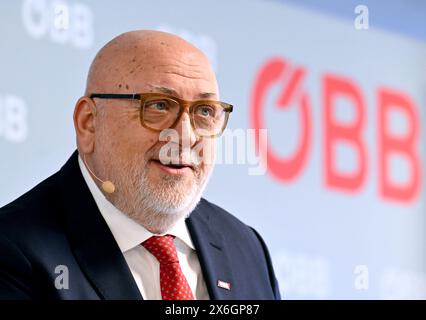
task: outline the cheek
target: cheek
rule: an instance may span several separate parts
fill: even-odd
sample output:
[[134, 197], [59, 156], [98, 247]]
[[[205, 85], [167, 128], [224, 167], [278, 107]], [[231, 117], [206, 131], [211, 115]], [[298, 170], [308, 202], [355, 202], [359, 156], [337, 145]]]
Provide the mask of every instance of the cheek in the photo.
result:
[[122, 138], [126, 141], [123, 141], [122, 146], [123, 152], [128, 153], [130, 158], [138, 159], [136, 161], [143, 161], [148, 156], [153, 156], [150, 153], [153, 146], [157, 144], [158, 140], [158, 136], [150, 132], [146, 132], [145, 130], [140, 129], [135, 132], [131, 132], [130, 134]]
[[203, 166], [207, 172], [208, 171], [209, 171], [214, 164], [216, 158], [216, 154], [217, 150], [216, 140], [212, 139], [208, 139], [203, 142], [203, 150], [202, 154], [203, 160]]
[[134, 159], [141, 161], [144, 157], [146, 153], [158, 140], [158, 135], [147, 130], [141, 127], [138, 123], [134, 124], [128, 122], [123, 124], [119, 120], [115, 123], [109, 123], [109, 127], [105, 126], [103, 133], [100, 134], [100, 140], [102, 140], [102, 145], [109, 149], [109, 151], [114, 153], [118, 156], [127, 161]]

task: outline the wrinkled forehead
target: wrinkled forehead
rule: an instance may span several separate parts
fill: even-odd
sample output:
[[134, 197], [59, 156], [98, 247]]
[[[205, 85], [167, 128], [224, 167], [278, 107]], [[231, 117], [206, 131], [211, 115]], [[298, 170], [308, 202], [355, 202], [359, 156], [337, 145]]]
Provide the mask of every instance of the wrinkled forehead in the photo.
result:
[[155, 48], [152, 50], [137, 52], [133, 55], [128, 56], [124, 61], [123, 68], [127, 68], [129, 74], [139, 73], [158, 74], [174, 74], [191, 79], [215, 80], [215, 75], [207, 58], [200, 52], [189, 51], [181, 49], [179, 50], [167, 50]]

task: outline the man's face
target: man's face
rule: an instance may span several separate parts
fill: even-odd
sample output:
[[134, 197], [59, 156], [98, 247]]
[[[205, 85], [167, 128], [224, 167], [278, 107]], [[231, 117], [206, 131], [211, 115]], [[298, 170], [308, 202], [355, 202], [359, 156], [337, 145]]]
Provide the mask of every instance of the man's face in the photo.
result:
[[[95, 100], [99, 119], [96, 131], [94, 161], [97, 171], [104, 177], [112, 181], [116, 187], [116, 192], [109, 196], [112, 203], [124, 212], [148, 227], [158, 231], [164, 227], [153, 221], [162, 221], [166, 224], [190, 213], [199, 200], [212, 169], [215, 155], [215, 142], [213, 138], [200, 138], [196, 136], [191, 126], [188, 113], [185, 111], [174, 128], [177, 139], [167, 142], [165, 138], [160, 139], [160, 134], [143, 127], [140, 122], [139, 101], [125, 100]], [[196, 100], [209, 95], [209, 99], [219, 100], [216, 79], [206, 59], [197, 52], [183, 50], [171, 50], [165, 45], [157, 47], [154, 52], [135, 54], [123, 60], [117, 68], [126, 74], [113, 83], [109, 93], [142, 93], [151, 92], [172, 94], [179, 98], [187, 100]], [[160, 154], [171, 147], [179, 152], [170, 156], [186, 166], [178, 169], [162, 164]], [[204, 162], [196, 164], [189, 155], [193, 149], [204, 150]]]

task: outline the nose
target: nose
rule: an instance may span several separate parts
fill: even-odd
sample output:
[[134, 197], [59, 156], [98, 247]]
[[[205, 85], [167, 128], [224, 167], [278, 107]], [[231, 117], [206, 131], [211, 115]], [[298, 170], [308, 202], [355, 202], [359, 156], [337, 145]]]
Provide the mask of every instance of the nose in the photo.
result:
[[192, 127], [189, 114], [187, 112], [183, 112], [183, 113], [178, 121], [178, 122], [174, 128], [177, 132], [179, 136], [179, 142], [183, 149], [184, 148], [192, 148], [198, 140], [199, 139], [197, 135], [195, 133], [193, 128]]

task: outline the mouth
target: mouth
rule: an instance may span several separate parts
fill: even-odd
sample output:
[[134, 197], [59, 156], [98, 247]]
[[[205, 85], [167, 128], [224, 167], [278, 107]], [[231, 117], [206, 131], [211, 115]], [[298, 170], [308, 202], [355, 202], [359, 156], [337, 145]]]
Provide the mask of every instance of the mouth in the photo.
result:
[[160, 169], [165, 172], [169, 174], [178, 175], [183, 175], [194, 170], [193, 166], [189, 164], [163, 164], [161, 161], [154, 159], [150, 161]]

